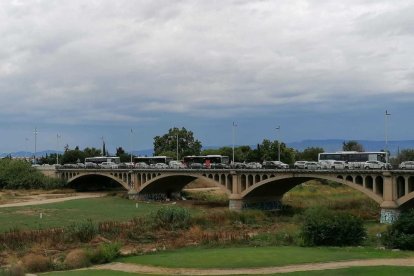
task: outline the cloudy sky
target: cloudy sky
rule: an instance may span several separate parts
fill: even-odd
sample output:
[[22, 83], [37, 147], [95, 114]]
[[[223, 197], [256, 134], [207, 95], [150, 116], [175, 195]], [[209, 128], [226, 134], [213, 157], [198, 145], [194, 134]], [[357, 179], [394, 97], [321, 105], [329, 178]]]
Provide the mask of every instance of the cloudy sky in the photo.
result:
[[67, 144], [71, 147], [101, 146], [102, 136], [112, 152], [118, 146], [136, 149], [152, 148], [153, 136], [165, 134], [173, 126], [189, 128], [205, 146], [232, 144], [232, 121], [237, 123], [236, 144], [255, 144], [265, 139], [281, 139], [287, 142], [329, 138], [385, 140], [385, 110], [389, 111], [388, 133], [391, 140], [414, 139], [414, 1], [410, 0], [329, 0], [236, 0], [230, 1], [110, 0], [73, 0], [69, 1], [37, 0], [0, 0], [0, 152], [20, 150], [34, 150], [34, 128], [38, 129], [37, 150], [55, 149]]

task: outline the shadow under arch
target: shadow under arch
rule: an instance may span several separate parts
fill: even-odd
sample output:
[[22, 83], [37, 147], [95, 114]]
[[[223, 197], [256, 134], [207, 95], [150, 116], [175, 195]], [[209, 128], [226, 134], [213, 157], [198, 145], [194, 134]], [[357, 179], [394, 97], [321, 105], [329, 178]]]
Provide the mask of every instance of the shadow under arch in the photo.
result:
[[382, 197], [376, 194], [372, 190], [367, 189], [362, 186], [341, 178], [329, 176], [317, 177], [304, 174], [302, 175], [277, 176], [273, 178], [267, 179], [255, 184], [247, 189], [241, 193], [241, 198], [243, 199], [263, 197], [273, 196], [282, 198], [284, 194], [298, 185], [310, 180], [326, 180], [331, 181], [348, 186], [363, 193], [370, 198], [379, 204], [380, 204], [384, 201]]
[[401, 207], [404, 211], [404, 209], [414, 208], [414, 191], [413, 191], [396, 200], [397, 205]]
[[83, 191], [92, 190], [104, 190], [118, 188], [122, 188], [126, 190], [129, 190], [128, 184], [124, 182], [120, 179], [112, 175], [104, 173], [92, 172], [94, 173], [85, 173], [79, 174], [67, 180], [67, 186], [71, 188], [75, 188], [77, 190], [85, 190]]
[[232, 192], [223, 185], [211, 178], [199, 175], [193, 175], [189, 174], [177, 173], [178, 174], [166, 175], [160, 175], [148, 181], [142, 185], [139, 194], [168, 194], [180, 192], [186, 186], [191, 182], [197, 179], [204, 181], [215, 186], [219, 188], [229, 196]]

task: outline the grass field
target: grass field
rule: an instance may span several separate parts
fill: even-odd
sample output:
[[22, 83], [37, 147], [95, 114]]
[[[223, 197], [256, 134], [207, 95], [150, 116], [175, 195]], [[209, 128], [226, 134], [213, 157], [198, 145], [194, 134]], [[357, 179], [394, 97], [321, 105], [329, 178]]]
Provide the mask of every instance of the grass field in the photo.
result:
[[[67, 201], [58, 203], [20, 207], [0, 208], [0, 233], [12, 229], [40, 229], [52, 227], [60, 227], [69, 225], [76, 222], [84, 221], [91, 218], [93, 222], [110, 221], [118, 221], [127, 220], [138, 216], [142, 216], [160, 208], [163, 205], [159, 203], [139, 203], [136, 209], [136, 202], [134, 201], [114, 196], [115, 197], [108, 197], [85, 199]], [[39, 217], [42, 212], [42, 218]]]
[[140, 256], [124, 257], [117, 260], [121, 262], [175, 268], [201, 268], [205, 269], [212, 268], [242, 268], [265, 267], [309, 263], [359, 259], [389, 258], [408, 257], [414, 257], [414, 252], [405, 252], [401, 251], [397, 252], [367, 248], [361, 248], [357, 247], [351, 248], [324, 247], [319, 248], [289, 247], [264, 247], [256, 248], [252, 247], [218, 248], [187, 248], [174, 251]]
[[[404, 276], [410, 276], [414, 274], [414, 267], [381, 266], [375, 266], [371, 267], [357, 267], [341, 269], [326, 270], [320, 271], [314, 271], [298, 272], [286, 273], [283, 275], [296, 276], [328, 276], [332, 275], [341, 276], [385, 276], [393, 275]], [[147, 274], [140, 274], [106, 270], [80, 270], [76, 271], [72, 271], [54, 272], [42, 274], [39, 275], [56, 276], [118, 276], [141, 275], [149, 275]], [[269, 274], [272, 275], [282, 275], [279, 273], [277, 274]]]

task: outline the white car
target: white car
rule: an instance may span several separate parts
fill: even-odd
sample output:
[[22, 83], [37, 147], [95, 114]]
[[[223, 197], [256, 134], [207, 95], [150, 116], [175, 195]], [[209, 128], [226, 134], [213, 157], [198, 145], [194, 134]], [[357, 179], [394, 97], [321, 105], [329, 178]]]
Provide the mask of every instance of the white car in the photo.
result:
[[380, 161], [366, 161], [363, 166], [364, 169], [385, 169], [386, 167], [386, 163], [384, 163]]
[[168, 168], [177, 169], [183, 169], [187, 167], [180, 161], [170, 161], [168, 166], [170, 167]]
[[169, 167], [167, 164], [163, 163], [156, 163], [153, 168], [160, 169], [168, 169]]
[[402, 162], [399, 166], [399, 169], [414, 169], [414, 161], [406, 161]]
[[330, 169], [336, 169], [334, 170], [338, 169], [340, 170], [349, 169], [349, 165], [344, 161], [334, 161], [331, 165]]
[[262, 168], [267, 169], [289, 169], [289, 165], [280, 161], [263, 161]]
[[305, 168], [305, 164], [309, 161], [296, 161], [294, 164], [294, 168], [297, 169], [303, 169]]
[[251, 169], [260, 169], [262, 168], [262, 164], [261, 164], [257, 162], [250, 162], [246, 164], [246, 168]]
[[304, 169], [311, 170], [317, 170], [321, 168], [320, 164], [318, 162], [308, 161], [304, 164]]
[[321, 167], [321, 169], [329, 169], [333, 166], [331, 165], [336, 161], [334, 160], [323, 160], [319, 161], [319, 163]]
[[118, 165], [116, 163], [112, 162], [103, 162], [99, 164], [100, 167], [106, 169], [117, 169], [118, 167]]
[[143, 162], [139, 162], [135, 164], [135, 168], [145, 169], [149, 168], [149, 165], [147, 163]]

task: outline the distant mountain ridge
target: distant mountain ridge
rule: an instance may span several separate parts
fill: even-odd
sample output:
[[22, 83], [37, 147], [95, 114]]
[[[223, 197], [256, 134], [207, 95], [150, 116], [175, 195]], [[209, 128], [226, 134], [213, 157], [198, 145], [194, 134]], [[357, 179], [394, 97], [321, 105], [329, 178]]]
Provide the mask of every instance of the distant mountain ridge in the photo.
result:
[[[351, 139], [327, 139], [315, 140], [309, 139], [296, 142], [287, 142], [287, 146], [291, 147], [299, 151], [302, 151], [307, 148], [312, 147], [319, 147], [323, 148], [327, 152], [334, 152], [342, 150], [342, 145], [344, 141], [348, 141]], [[388, 149], [391, 153], [391, 155], [396, 155], [400, 150], [407, 149], [414, 149], [414, 140], [393, 140], [388, 142]], [[365, 151], [380, 151], [385, 149], [385, 141], [371, 140], [355, 140], [359, 143], [363, 145]], [[32, 157], [34, 153], [25, 151], [18, 151], [16, 152], [4, 153], [0, 153], [0, 157], [12, 156], [13, 157]], [[143, 150], [134, 150], [131, 152], [135, 155], [146, 156], [153, 156], [153, 149], [145, 149]], [[37, 158], [38, 157], [54, 154], [58, 151], [55, 150], [44, 150], [36, 153]], [[206, 146], [202, 149], [216, 149], [224, 146]], [[256, 145], [251, 145], [252, 149], [256, 148]], [[61, 154], [64, 152], [58, 152]]]

